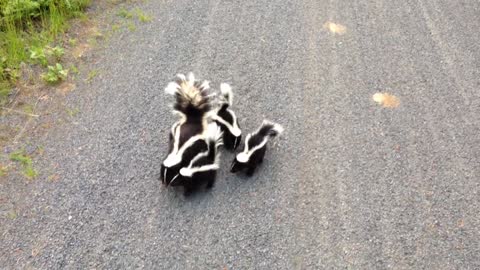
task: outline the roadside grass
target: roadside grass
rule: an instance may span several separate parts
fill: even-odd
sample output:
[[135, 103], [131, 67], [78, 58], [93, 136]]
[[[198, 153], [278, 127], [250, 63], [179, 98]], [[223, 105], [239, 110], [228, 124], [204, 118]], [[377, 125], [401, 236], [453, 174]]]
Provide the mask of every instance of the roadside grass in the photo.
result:
[[88, 83], [92, 82], [93, 79], [99, 74], [99, 70], [98, 69], [94, 69], [90, 71], [87, 76], [86, 80]]
[[153, 18], [145, 13], [145, 12], [138, 8], [137, 9], [136, 7], [135, 12], [139, 21], [143, 23], [150, 22], [152, 19]]
[[[84, 10], [93, 0], [0, 0], [0, 117], [10, 117], [14, 122], [7, 125], [0, 124], [0, 149], [7, 145], [14, 137], [17, 141], [17, 135], [22, 133], [20, 126], [15, 126], [15, 121], [22, 121], [27, 117], [40, 117], [42, 110], [33, 105], [32, 99], [38, 94], [37, 89], [50, 88], [45, 85], [50, 84], [58, 84], [55, 94], [65, 94], [75, 88], [75, 84], [69, 83], [76, 77], [80, 77], [79, 65], [83, 55], [100, 40], [106, 40], [96, 28], [95, 22], [87, 20]], [[5, 176], [17, 171], [28, 179], [34, 179], [38, 175], [32, 160], [37, 154], [20, 150], [13, 152], [8, 148], [0, 157], [0, 176]], [[135, 31], [138, 25], [152, 21], [152, 17], [140, 9], [120, 7], [120, 11], [115, 13], [119, 18], [112, 24], [110, 33], [123, 30]], [[81, 76], [90, 84], [100, 73], [98, 69], [92, 69], [87, 76]], [[81, 111], [76, 107], [66, 109], [67, 116], [74, 117]], [[53, 123], [37, 123], [43, 129], [48, 129]], [[51, 96], [42, 94], [38, 100], [50, 100]], [[123, 4], [124, 0], [106, 0], [115, 4]], [[54, 123], [61, 124], [65, 119], [60, 119]], [[68, 31], [69, 24], [73, 25]]]
[[16, 162], [20, 164], [22, 168], [22, 172], [24, 176], [28, 179], [34, 179], [37, 175], [37, 171], [33, 168], [32, 159], [31, 157], [27, 155], [24, 149], [22, 149], [11, 153], [9, 156], [10, 160]]
[[64, 52], [62, 48], [57, 46], [49, 48], [49, 44], [55, 43], [56, 38], [68, 28], [68, 21], [70, 18], [83, 16], [83, 10], [90, 4], [91, 0], [44, 0], [40, 1], [32, 0], [0, 0], [0, 106], [4, 106], [7, 103], [10, 90], [15, 84], [20, 75], [20, 63], [25, 62], [39, 65], [46, 69], [51, 65], [55, 70], [48, 69], [45, 73], [51, 72], [50, 80], [55, 81], [61, 79], [65, 72], [61, 73], [57, 66]]
[[123, 18], [128, 19], [132, 19], [136, 16], [139, 21], [142, 22], [150, 22], [152, 19], [152, 17], [147, 14], [142, 10], [139, 8], [135, 8], [132, 10], [128, 10], [124, 7], [123, 7], [118, 10], [117, 15]]

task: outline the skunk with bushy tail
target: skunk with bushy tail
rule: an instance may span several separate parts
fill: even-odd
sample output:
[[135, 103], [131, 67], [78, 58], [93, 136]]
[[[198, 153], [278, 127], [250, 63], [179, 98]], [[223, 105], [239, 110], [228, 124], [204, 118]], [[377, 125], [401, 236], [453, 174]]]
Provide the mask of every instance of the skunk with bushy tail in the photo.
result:
[[239, 126], [238, 119], [236, 115], [230, 108], [232, 104], [233, 100], [233, 93], [230, 85], [226, 83], [222, 83], [220, 86], [220, 106], [212, 116], [212, 119], [217, 122], [220, 126], [223, 132], [223, 139], [225, 148], [231, 150], [235, 150], [241, 142], [241, 135], [242, 133]]
[[234, 173], [246, 169], [247, 176], [252, 176], [257, 166], [263, 162], [264, 157], [267, 147], [267, 143], [269, 138], [278, 136], [284, 131], [283, 127], [279, 124], [264, 120], [262, 124], [256, 132], [247, 134], [244, 145], [244, 149], [241, 153], [237, 154], [231, 165], [231, 172]]
[[179, 74], [175, 81], [169, 83], [165, 89], [166, 93], [175, 97], [175, 101], [173, 105], [173, 112], [181, 117], [173, 126], [169, 135], [169, 153], [166, 159], [162, 162], [161, 171], [161, 176], [162, 182], [168, 186], [172, 180], [178, 173], [181, 168], [188, 165], [197, 154], [209, 149], [205, 139], [206, 137], [208, 121], [208, 115], [211, 110], [211, 99], [213, 95], [209, 95], [208, 91], [210, 87], [208, 81], [196, 81], [192, 72], [187, 75]]

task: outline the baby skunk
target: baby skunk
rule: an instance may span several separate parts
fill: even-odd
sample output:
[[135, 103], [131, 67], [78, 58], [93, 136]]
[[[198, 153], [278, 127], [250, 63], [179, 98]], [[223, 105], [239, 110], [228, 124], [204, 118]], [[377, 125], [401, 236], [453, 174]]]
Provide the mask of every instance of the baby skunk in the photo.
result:
[[220, 107], [215, 114], [212, 114], [212, 119], [217, 122], [220, 126], [223, 132], [223, 139], [224, 145], [227, 149], [231, 150], [235, 150], [241, 142], [241, 132], [236, 115], [229, 107], [232, 105], [233, 97], [233, 93], [230, 85], [226, 83], [222, 83], [220, 86], [221, 96], [221, 103]]
[[165, 89], [166, 93], [174, 96], [176, 99], [173, 105], [173, 113], [180, 115], [180, 120], [173, 125], [169, 137], [169, 153], [166, 159], [162, 162], [161, 171], [161, 177], [164, 184], [168, 185], [172, 179], [182, 167], [187, 166], [191, 160], [199, 153], [205, 151], [208, 147], [205, 139], [207, 123], [207, 116], [211, 109], [210, 100], [211, 96], [207, 92], [209, 85], [208, 81], [199, 82], [195, 80], [193, 73], [189, 73], [187, 78], [182, 74], [177, 75], [177, 79], [169, 83]]
[[217, 170], [219, 169], [219, 158], [218, 147], [223, 144], [222, 139], [222, 133], [220, 128], [215, 123], [209, 124], [207, 137], [208, 146], [207, 150], [198, 154], [192, 159], [188, 165], [180, 169], [178, 174], [171, 180], [170, 185], [173, 186], [184, 186], [184, 195], [187, 196], [195, 190], [199, 188], [199, 186], [205, 183], [207, 188], [212, 188], [215, 182]]
[[266, 145], [270, 137], [275, 137], [283, 132], [283, 127], [278, 124], [271, 122], [267, 120], [264, 120], [261, 126], [256, 132], [248, 134], [246, 137], [244, 151], [238, 154], [233, 161], [231, 167], [231, 172], [235, 173], [241, 170], [247, 169], [247, 175], [252, 176], [256, 168], [263, 160], [266, 150]]

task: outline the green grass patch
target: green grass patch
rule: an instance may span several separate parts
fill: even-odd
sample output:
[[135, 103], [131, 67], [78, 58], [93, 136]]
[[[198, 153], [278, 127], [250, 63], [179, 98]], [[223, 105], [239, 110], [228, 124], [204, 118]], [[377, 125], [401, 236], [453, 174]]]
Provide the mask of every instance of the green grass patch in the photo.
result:
[[7, 218], [11, 219], [12, 220], [16, 219], [18, 216], [18, 215], [15, 210], [11, 209], [13, 210], [8, 211], [7, 214]]
[[131, 32], [132, 30], [132, 32], [136, 30], [136, 27], [134, 23], [133, 22], [129, 22], [127, 25], [127, 27]]
[[91, 0], [0, 0], [0, 104], [4, 104], [10, 89], [16, 80], [20, 63], [27, 62], [48, 66], [48, 57], [50, 56], [59, 60], [63, 54], [63, 49], [59, 47], [48, 48], [47, 45], [53, 43], [58, 35], [62, 34], [68, 27], [68, 21], [70, 18], [83, 16], [83, 9], [90, 4]]
[[27, 155], [23, 149], [14, 152], [10, 154], [9, 158], [11, 159], [9, 160], [19, 163], [22, 167], [22, 173], [25, 177], [29, 179], [33, 179], [37, 176], [37, 172], [33, 167], [33, 163], [31, 157]]
[[5, 167], [0, 164], [0, 176], [6, 176], [8, 172], [8, 171], [7, 167]]
[[89, 82], [90, 83], [97, 75], [98, 77], [99, 71], [96, 69], [92, 69], [94, 70], [91, 70], [88, 74], [86, 79], [88, 83]]
[[123, 7], [118, 11], [117, 15], [123, 18], [129, 19], [133, 18], [134, 14], [130, 11], [129, 11]]
[[152, 17], [146, 14], [145, 12], [138, 8], [137, 9], [136, 7], [135, 12], [139, 21], [144, 23], [149, 22], [151, 22], [152, 18]]
[[10, 154], [10, 160], [15, 161], [20, 163], [24, 166], [32, 165], [32, 159], [27, 155], [26, 154], [24, 150], [22, 149], [23, 150], [18, 150]]
[[66, 111], [70, 117], [74, 117], [80, 113], [80, 109], [76, 108], [67, 108]]

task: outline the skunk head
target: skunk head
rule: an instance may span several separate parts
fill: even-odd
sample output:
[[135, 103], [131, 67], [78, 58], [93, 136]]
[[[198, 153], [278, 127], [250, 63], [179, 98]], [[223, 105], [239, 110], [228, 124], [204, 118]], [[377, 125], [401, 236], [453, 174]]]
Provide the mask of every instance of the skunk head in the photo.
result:
[[211, 175], [211, 177], [215, 177], [216, 172], [219, 167], [219, 157], [218, 148], [222, 143], [222, 136], [223, 134], [220, 129], [215, 123], [208, 124], [205, 141], [207, 149], [203, 151], [197, 151], [195, 155], [188, 159], [188, 163], [177, 171], [178, 172], [170, 181], [170, 186], [184, 186], [189, 181], [195, 181], [195, 177], [198, 175]]
[[203, 134], [196, 135], [191, 137], [181, 146], [179, 146], [178, 139], [180, 136], [178, 135], [179, 131], [177, 130], [174, 134], [174, 139], [172, 148], [165, 160], [162, 163], [162, 177], [163, 181], [167, 186], [171, 184], [171, 182], [175, 180], [181, 168], [188, 165], [194, 157], [203, 152], [209, 149], [207, 143]]
[[[231, 165], [230, 172], [235, 173], [240, 171], [246, 168], [247, 166], [248, 159], [247, 162], [241, 162], [244, 160], [242, 159], [241, 159], [242, 161], [239, 161], [238, 156], [237, 154], [237, 156], [233, 161]], [[242, 153], [238, 154], [241, 155]]]
[[278, 124], [265, 120], [255, 133], [249, 133], [246, 137], [243, 152], [237, 154], [233, 162], [232, 163], [230, 171], [234, 173], [249, 167], [253, 168], [263, 161], [263, 157], [265, 153], [266, 149], [266, 145], [270, 137], [274, 137], [277, 136], [283, 132], [283, 127]]
[[236, 156], [231, 165], [231, 167], [230, 172], [235, 173], [242, 170], [248, 166], [252, 152], [251, 150], [252, 146], [251, 134], [248, 134], [246, 138], [244, 151], [236, 155]]

